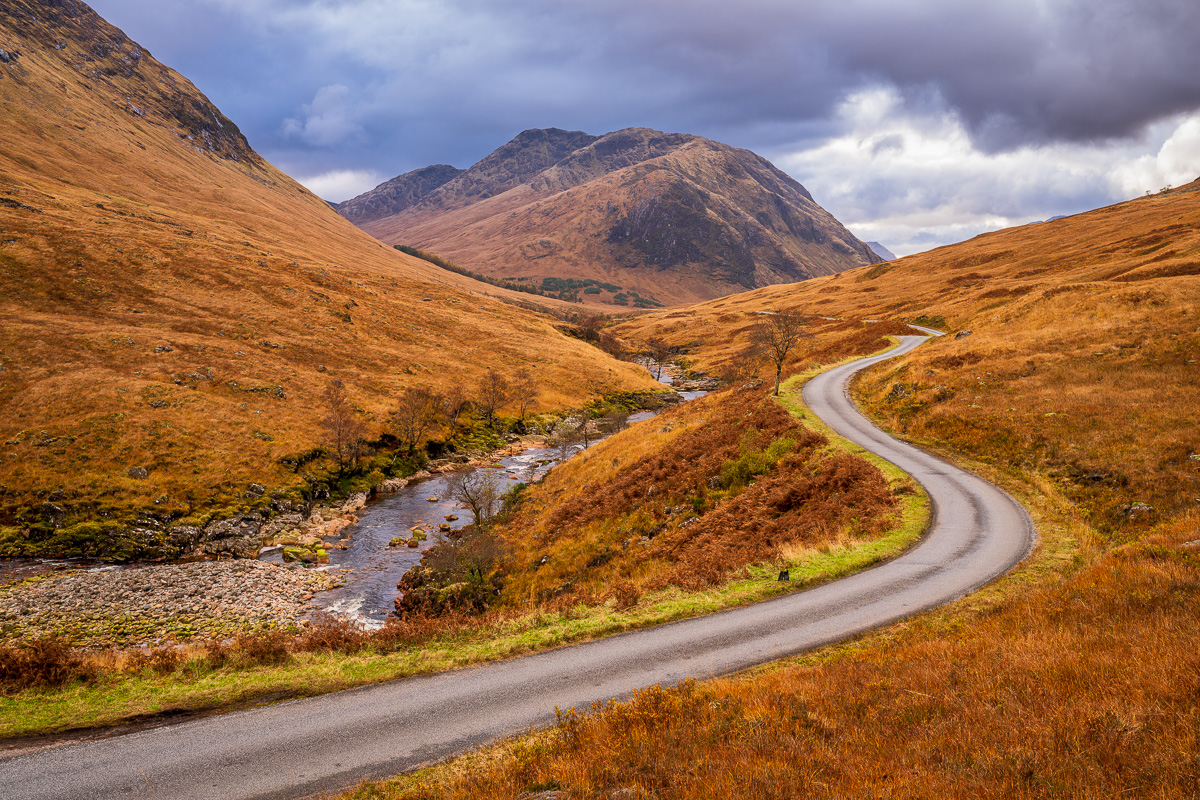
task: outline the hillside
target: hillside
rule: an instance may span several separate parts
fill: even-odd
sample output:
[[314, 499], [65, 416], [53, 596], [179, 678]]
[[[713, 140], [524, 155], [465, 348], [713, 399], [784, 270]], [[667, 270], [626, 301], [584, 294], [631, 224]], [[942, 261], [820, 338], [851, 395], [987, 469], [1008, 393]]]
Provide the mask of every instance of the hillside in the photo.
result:
[[[554, 318], [513, 306], [530, 298], [475, 283], [384, 246], [350, 225], [325, 203], [257, 156], [236, 127], [190, 84], [79, 2], [9, 1], [0, 20], [0, 105], [0, 404], [7, 410], [0, 422], [0, 533], [7, 553], [36, 549], [40, 540], [79, 531], [83, 541], [96, 532], [76, 525], [98, 518], [110, 534], [138, 522], [140, 539], [120, 534], [123, 553], [157, 548], [169, 522], [246, 506], [251, 481], [272, 491], [294, 492], [308, 483], [295, 464], [323, 442], [324, 392], [333, 380], [342, 381], [369, 438], [379, 436], [398, 390], [412, 384], [472, 387], [487, 367], [506, 374], [527, 366], [540, 384], [539, 408], [571, 407], [602, 392], [653, 387], [644, 370], [618, 361], [556, 329]], [[510, 303], [480, 296], [480, 289]]]
[[[511, 797], [547, 789], [568, 796], [688, 798], [795, 797], [989, 798], [1146, 796], [1190, 799], [1200, 782], [1198, 709], [1200, 634], [1193, 621], [1200, 608], [1200, 439], [1195, 424], [1200, 393], [1200, 180], [1179, 189], [1060, 220], [993, 233], [938, 250], [789, 287], [773, 287], [680, 309], [645, 314], [614, 328], [631, 341], [663, 337], [701, 371], [727, 376], [733, 390], [706, 399], [740, 396], [754, 374], [774, 376], [748, 349], [751, 331], [767, 311], [808, 314], [807, 333], [787, 362], [784, 376], [800, 374], [879, 344], [879, 334], [897, 335], [903, 320], [949, 331], [900, 359], [878, 365], [855, 389], [860, 404], [885, 425], [997, 482], [1021, 500], [1037, 522], [1039, 546], [1016, 571], [946, 608], [776, 665], [726, 679], [643, 689], [632, 700], [559, 715], [557, 726], [420, 773], [357, 788], [345, 798]], [[556, 542], [528, 544], [577, 563], [592, 554]], [[556, 501], [571, 511], [601, 502], [585, 492]]]
[[[817, 317], [914, 321], [951, 332], [879, 373], [863, 387], [863, 401], [901, 432], [938, 442], [994, 463], [1045, 474], [1088, 509], [1093, 522], [1116, 537], [1196, 508], [1200, 475], [1200, 443], [1194, 424], [1200, 377], [1196, 362], [1200, 333], [1196, 317], [1200, 291], [1200, 180], [1178, 189], [1054, 221], [986, 234], [963, 243], [792, 287], [774, 287], [681, 310], [648, 315], [618, 328], [625, 337], [658, 337], [686, 348], [700, 371], [720, 371], [739, 363], [757, 310], [791, 309]], [[796, 369], [813, 355], [801, 348], [792, 359]], [[1138, 502], [1156, 508], [1152, 515], [1133, 510]]]
[[405, 174], [337, 207], [343, 215], [382, 241], [427, 249], [473, 271], [566, 291], [565, 295], [593, 305], [648, 307], [698, 301], [766, 285], [794, 282], [878, 261], [878, 257], [821, 207], [801, 185], [756, 154], [695, 136], [632, 128], [600, 136], [550, 129], [526, 131], [467, 170], [436, 166]]

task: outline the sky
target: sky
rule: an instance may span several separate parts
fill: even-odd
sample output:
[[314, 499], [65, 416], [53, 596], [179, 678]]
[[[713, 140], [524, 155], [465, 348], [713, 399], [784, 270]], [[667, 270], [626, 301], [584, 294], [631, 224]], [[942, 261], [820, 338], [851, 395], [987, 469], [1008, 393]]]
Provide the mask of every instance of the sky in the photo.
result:
[[982, 232], [1099, 207], [1200, 178], [1200, 4], [1192, 0], [791, 0], [146, 0], [91, 0], [94, 9], [165, 63], [185, 75], [240, 127], [260, 154], [327, 200], [343, 201], [403, 172], [437, 163], [466, 168], [526, 129], [555, 127], [598, 134], [633, 126], [700, 135], [760, 153], [795, 178], [856, 235], [904, 255], [969, 238]]

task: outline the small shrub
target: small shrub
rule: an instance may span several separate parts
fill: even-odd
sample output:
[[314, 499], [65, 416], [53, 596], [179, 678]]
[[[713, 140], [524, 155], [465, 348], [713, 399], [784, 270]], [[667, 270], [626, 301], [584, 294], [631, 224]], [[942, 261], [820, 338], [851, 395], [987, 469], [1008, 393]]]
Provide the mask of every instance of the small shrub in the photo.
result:
[[272, 629], [252, 634], [243, 633], [238, 636], [234, 643], [234, 651], [250, 665], [281, 665], [290, 660], [289, 638], [281, 629]]
[[302, 652], [339, 652], [348, 654], [361, 650], [369, 641], [369, 634], [361, 624], [354, 621], [341, 619], [331, 615], [322, 615], [309, 625], [295, 641], [294, 648]]
[[69, 643], [55, 635], [51, 635], [13, 646], [0, 647], [0, 684], [11, 691], [42, 686], [58, 687], [76, 679], [90, 679], [94, 673], [92, 666], [80, 652], [72, 648]]

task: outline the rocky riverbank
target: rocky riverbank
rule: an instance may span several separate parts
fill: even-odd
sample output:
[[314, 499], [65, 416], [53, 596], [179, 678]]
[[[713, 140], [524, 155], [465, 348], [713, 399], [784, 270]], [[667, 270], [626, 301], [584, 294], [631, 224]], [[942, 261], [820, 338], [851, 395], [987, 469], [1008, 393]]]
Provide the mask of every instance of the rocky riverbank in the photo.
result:
[[271, 564], [250, 560], [234, 560], [56, 572], [0, 587], [0, 640], [10, 641], [56, 633], [83, 647], [146, 645], [206, 638], [226, 638], [248, 629], [295, 624], [314, 609], [310, 603], [313, 594], [340, 584], [342, 573]]

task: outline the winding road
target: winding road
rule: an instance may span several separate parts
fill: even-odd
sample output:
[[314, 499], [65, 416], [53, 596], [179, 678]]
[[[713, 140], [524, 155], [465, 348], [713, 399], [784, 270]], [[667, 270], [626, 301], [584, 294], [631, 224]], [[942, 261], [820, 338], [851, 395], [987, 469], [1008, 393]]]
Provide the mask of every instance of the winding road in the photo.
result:
[[845, 392], [852, 373], [913, 349], [927, 338], [909, 335], [892, 351], [839, 367], [808, 382], [802, 394], [809, 407], [837, 432], [893, 462], [923, 485], [934, 503], [933, 527], [917, 546], [890, 562], [820, 587], [738, 609], [516, 659], [312, 698], [0, 760], [0, 795], [11, 800], [41, 798], [300, 798], [353, 785], [358, 780], [395, 774], [488, 742], [553, 722], [556, 709], [588, 705], [593, 700], [625, 697], [638, 687], [727, 674], [845, 638], [956, 599], [1009, 570], [1031, 550], [1035, 535], [1029, 515], [1009, 496], [987, 482], [881, 432], [857, 413]]

